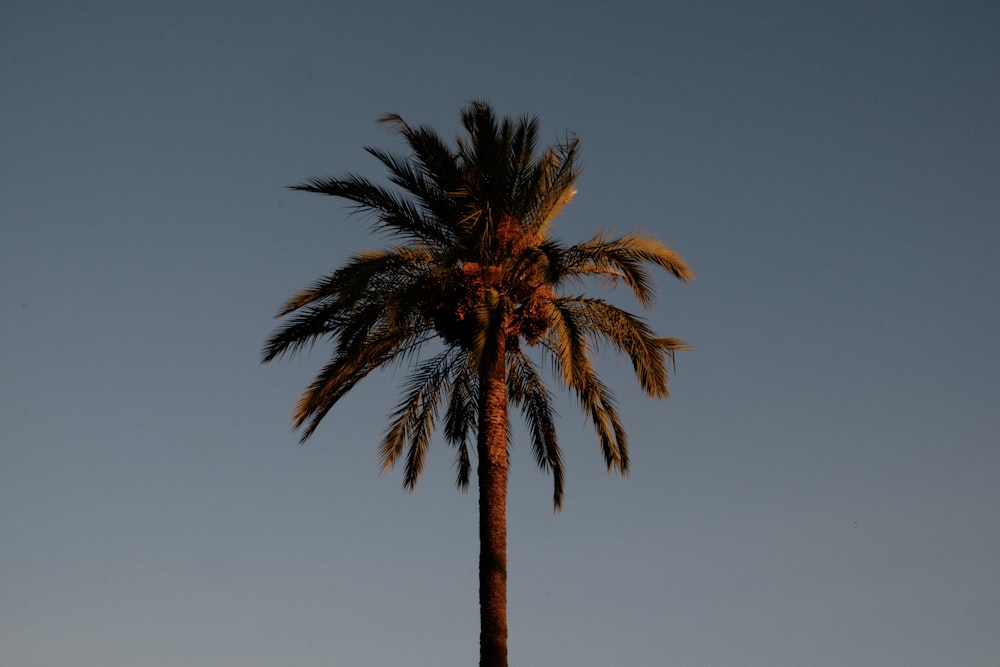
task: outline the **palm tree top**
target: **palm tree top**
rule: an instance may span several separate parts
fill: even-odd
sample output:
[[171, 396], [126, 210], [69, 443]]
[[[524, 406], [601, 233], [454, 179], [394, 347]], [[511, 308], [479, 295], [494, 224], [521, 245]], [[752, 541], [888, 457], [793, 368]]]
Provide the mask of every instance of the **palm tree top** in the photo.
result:
[[[331, 344], [332, 357], [297, 403], [294, 421], [304, 440], [310, 437], [337, 401], [371, 371], [393, 363], [408, 362], [413, 370], [379, 451], [384, 471], [404, 459], [406, 488], [415, 488], [434, 429], [440, 426], [446, 441], [455, 447], [458, 484], [467, 487], [471, 468], [468, 443], [479, 428], [480, 392], [485, 371], [503, 355], [507, 402], [521, 411], [529, 428], [536, 463], [553, 474], [555, 508], [563, 497], [562, 458], [557, 442], [551, 394], [539, 374], [538, 358], [545, 358], [594, 424], [608, 469], [628, 473], [628, 442], [611, 390], [600, 381], [589, 359], [595, 344], [604, 340], [631, 360], [641, 389], [651, 397], [668, 396], [667, 368], [675, 352], [687, 348], [683, 340], [657, 336], [645, 321], [601, 299], [567, 292], [593, 276], [612, 286], [624, 284], [646, 310], [653, 304], [654, 283], [648, 267], [658, 267], [684, 282], [694, 278], [685, 261], [666, 244], [637, 232], [614, 237], [603, 232], [584, 242], [567, 246], [549, 235], [551, 224], [573, 198], [579, 172], [579, 140], [572, 135], [540, 152], [537, 148], [538, 122], [535, 117], [499, 118], [488, 104], [477, 100], [461, 111], [462, 134], [451, 144], [425, 125], [414, 127], [393, 113], [379, 119], [402, 137], [409, 152], [401, 155], [374, 148], [365, 149], [386, 167], [390, 184], [384, 185], [354, 174], [310, 179], [290, 188], [347, 199], [354, 211], [369, 215], [376, 230], [387, 232], [395, 245], [354, 255], [347, 264], [290, 298], [277, 314], [286, 321], [269, 339], [263, 351], [264, 362], [301, 350], [321, 340]], [[426, 358], [426, 343], [437, 338], [444, 350]]]

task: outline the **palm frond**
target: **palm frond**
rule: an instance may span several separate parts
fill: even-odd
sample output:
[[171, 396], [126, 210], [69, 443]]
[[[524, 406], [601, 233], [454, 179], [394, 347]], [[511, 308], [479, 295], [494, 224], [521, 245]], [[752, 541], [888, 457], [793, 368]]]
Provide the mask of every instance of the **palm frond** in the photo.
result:
[[348, 354], [336, 354], [324, 367], [301, 396], [293, 413], [293, 426], [301, 431], [300, 442], [305, 442], [315, 431], [321, 421], [339, 400], [362, 379], [374, 370], [392, 362], [395, 358], [408, 353], [422, 342], [417, 331], [403, 329], [390, 329], [373, 333], [361, 349]]
[[629, 357], [641, 387], [650, 397], [669, 397], [667, 369], [668, 360], [672, 362], [674, 351], [686, 349], [685, 343], [678, 339], [659, 338], [648, 324], [641, 319], [600, 299], [576, 297], [557, 300], [561, 308], [574, 312], [576, 321], [580, 323], [595, 340], [605, 340]]
[[619, 418], [614, 394], [599, 378], [592, 368], [588, 368], [576, 381], [571, 388], [576, 395], [584, 411], [591, 419], [598, 434], [602, 453], [609, 471], [616, 470], [625, 476], [628, 472], [629, 462], [628, 442], [627, 435]]
[[526, 197], [530, 202], [530, 208], [524, 213], [524, 218], [529, 221], [531, 231], [535, 233], [545, 232], [554, 218], [558, 216], [576, 193], [574, 184], [580, 173], [580, 169], [575, 162], [578, 142], [576, 138], [568, 138], [564, 143], [551, 148], [542, 155], [533, 167], [530, 178], [532, 191]]
[[552, 397], [530, 359], [521, 350], [515, 350], [508, 354], [508, 373], [507, 382], [509, 399], [512, 405], [519, 407], [527, 423], [532, 442], [532, 450], [536, 464], [541, 470], [551, 472], [553, 479], [553, 505], [556, 512], [561, 508], [564, 491], [563, 462], [557, 439], [557, 434], [554, 422], [555, 412], [552, 406]]
[[568, 305], [573, 302], [557, 298], [551, 302], [553, 324], [543, 341], [545, 347], [551, 354], [558, 376], [577, 397], [583, 410], [591, 419], [599, 437], [601, 449], [609, 469], [617, 469], [623, 473], [627, 472], [628, 462], [628, 444], [618, 416], [613, 393], [598, 377], [590, 361], [587, 337], [591, 332], [586, 316], [580, 309]]
[[270, 336], [262, 350], [262, 362], [266, 363], [288, 354], [293, 354], [313, 345], [321, 338], [333, 336], [338, 327], [339, 313], [335, 308], [326, 304], [306, 309], [294, 316]]
[[407, 383], [404, 396], [393, 415], [391, 424], [381, 444], [379, 452], [382, 472], [386, 472], [393, 467], [402, 453], [404, 446], [408, 445], [404, 473], [404, 487], [411, 490], [415, 487], [423, 466], [442, 399], [451, 392], [451, 378], [458, 350], [450, 349], [437, 355], [414, 370]]
[[440, 249], [446, 248], [459, 239], [462, 231], [463, 214], [460, 186], [461, 182], [458, 175], [448, 178], [438, 174], [429, 173], [424, 165], [412, 156], [403, 157], [375, 148], [365, 149], [382, 162], [390, 172], [390, 180], [411, 195], [414, 203], [419, 209], [424, 219], [439, 221], [441, 236], [448, 237], [448, 244], [439, 244]]
[[451, 380], [451, 392], [445, 417], [444, 434], [447, 441], [457, 449], [454, 462], [456, 470], [456, 484], [464, 491], [469, 488], [471, 469], [469, 450], [470, 436], [476, 433], [479, 413], [478, 398], [479, 393], [477, 376], [471, 373], [468, 361], [459, 358], [454, 365]]
[[449, 234], [446, 226], [436, 220], [427, 218], [413, 203], [387, 188], [377, 185], [362, 177], [350, 174], [340, 178], [327, 177], [309, 179], [303, 183], [289, 187], [289, 189], [333, 196], [354, 202], [353, 212], [371, 214], [375, 217], [374, 227], [400, 237], [435, 245], [446, 246], [449, 241]]
[[461, 168], [457, 160], [458, 156], [433, 129], [422, 126], [415, 128], [411, 127], [397, 114], [387, 114], [378, 120], [379, 122], [391, 125], [405, 140], [412, 151], [412, 161], [419, 166], [420, 173], [435, 184], [442, 192], [453, 193], [463, 177]]
[[633, 291], [639, 304], [645, 308], [651, 307], [654, 296], [654, 283], [645, 268], [646, 263], [657, 266], [685, 282], [692, 280], [694, 276], [683, 260], [668, 246], [657, 239], [636, 234], [628, 234], [612, 240], [603, 234], [598, 234], [589, 241], [574, 245], [565, 250], [563, 257], [565, 276], [582, 275], [598, 275], [608, 278], [612, 285], [620, 280], [625, 282]]
[[542, 342], [552, 354], [553, 365], [558, 375], [566, 386], [572, 386], [589, 368], [589, 350], [586, 337], [587, 329], [576, 310], [565, 307], [565, 299], [557, 299], [550, 302], [550, 328]]
[[265, 362], [312, 345], [322, 336], [338, 339], [337, 347], [342, 353], [364, 341], [366, 334], [380, 323], [392, 326], [404, 324], [410, 326], [408, 314], [413, 310], [412, 294], [434, 267], [434, 258], [428, 249], [420, 246], [405, 246], [355, 255], [344, 267], [288, 300], [276, 316], [281, 317], [300, 311], [267, 340], [262, 355]]

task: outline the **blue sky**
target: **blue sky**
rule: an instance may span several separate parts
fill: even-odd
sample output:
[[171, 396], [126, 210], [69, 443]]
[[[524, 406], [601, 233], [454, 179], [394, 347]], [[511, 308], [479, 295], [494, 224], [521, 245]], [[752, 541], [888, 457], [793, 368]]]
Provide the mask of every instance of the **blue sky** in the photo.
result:
[[601, 359], [601, 370], [617, 390], [632, 440], [633, 473], [625, 480], [605, 473], [596, 441], [575, 405], [559, 404], [568, 471], [565, 509], [552, 514], [550, 480], [535, 470], [523, 437], [514, 442], [509, 509], [509, 613], [512, 666], [994, 667], [1000, 658], [1000, 420], [998, 416], [1000, 251], [1000, 10], [994, 2], [350, 3], [304, 2], [24, 3], [6, 8], [0, 31], [0, 189], [0, 659], [8, 665], [98, 667], [391, 665], [455, 667], [477, 661], [476, 502], [453, 488], [452, 451], [436, 442], [416, 493], [404, 493], [398, 471], [378, 477], [376, 448], [403, 374], [374, 376], [346, 399], [305, 447], [290, 430], [290, 408], [324, 355], [261, 367], [258, 355], [282, 300], [359, 251], [384, 243], [334, 200], [284, 190], [307, 177], [347, 172], [382, 175], [362, 146], [399, 147], [375, 118], [390, 111], [454, 137], [463, 104], [484, 97], [504, 114], [537, 113], [547, 140], [571, 130], [581, 138], [585, 165], [578, 196], [553, 229], [565, 241], [583, 240], [598, 230], [643, 230], [666, 240], [688, 260], [699, 279], [687, 286], [663, 278], [650, 320], [660, 333], [690, 339], [696, 350], [679, 358], [669, 402], [647, 402], [619, 359]]

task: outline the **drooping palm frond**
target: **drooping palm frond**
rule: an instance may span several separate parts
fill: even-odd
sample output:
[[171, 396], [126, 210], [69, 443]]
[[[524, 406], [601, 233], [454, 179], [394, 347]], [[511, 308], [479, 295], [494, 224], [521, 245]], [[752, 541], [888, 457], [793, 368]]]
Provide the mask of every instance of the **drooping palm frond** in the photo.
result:
[[652, 305], [654, 294], [654, 282], [644, 266], [650, 264], [659, 267], [686, 283], [694, 278], [693, 274], [679, 255], [668, 246], [657, 239], [636, 234], [629, 234], [613, 239], [602, 233], [586, 242], [574, 245], [566, 249], [561, 259], [566, 278], [588, 275], [595, 275], [607, 278], [612, 285], [622, 280], [631, 289], [640, 305], [648, 309]]
[[444, 434], [448, 443], [457, 449], [454, 461], [456, 471], [456, 483], [464, 492], [470, 486], [471, 462], [469, 451], [470, 437], [477, 432], [479, 411], [478, 400], [479, 390], [477, 377], [472, 371], [464, 352], [456, 361], [452, 369], [451, 383], [451, 392], [445, 417]]
[[561, 508], [564, 491], [563, 462], [557, 439], [551, 393], [544, 384], [531, 360], [519, 349], [508, 354], [507, 384], [510, 403], [520, 409], [528, 426], [532, 444], [532, 450], [536, 463], [541, 470], [551, 472], [553, 479], [553, 505], [556, 510]]
[[667, 365], [672, 360], [675, 351], [688, 349], [683, 340], [658, 338], [651, 327], [641, 319], [601, 299], [575, 297], [559, 299], [559, 308], [574, 312], [573, 320], [585, 330], [595, 342], [604, 341], [610, 342], [616, 349], [629, 357], [641, 388], [651, 397], [664, 398], [669, 396]]
[[394, 360], [411, 352], [423, 342], [418, 330], [395, 329], [372, 332], [365, 346], [353, 354], [336, 354], [323, 368], [299, 399], [293, 415], [293, 423], [296, 429], [301, 429], [301, 443], [309, 438], [332, 407], [362, 379], [374, 370], [390, 363]]
[[628, 441], [618, 415], [614, 396], [610, 389], [599, 379], [591, 363], [587, 339], [593, 332], [587, 319], [578, 309], [568, 305], [566, 300], [557, 299], [552, 302], [552, 326], [543, 342], [545, 348], [551, 353], [553, 365], [557, 370], [557, 375], [577, 398], [585, 414], [589, 416], [599, 437], [600, 446], [609, 470], [615, 469], [624, 474], [628, 471]]
[[457, 359], [460, 355], [460, 350], [453, 348], [441, 353], [421, 364], [412, 371], [407, 382], [403, 399], [392, 416], [392, 421], [380, 447], [379, 452], [382, 472], [386, 472], [393, 467], [402, 454], [404, 447], [408, 445], [404, 474], [404, 487], [413, 490], [420, 475], [442, 401], [452, 392], [451, 381]]
[[591, 366], [576, 383], [571, 387], [584, 410], [590, 417], [599, 437], [600, 446], [608, 471], [617, 471], [623, 475], [627, 475], [629, 468], [629, 445], [627, 435], [618, 414], [616, 400], [613, 392], [600, 379]]
[[574, 310], [562, 307], [562, 299], [550, 302], [550, 326], [542, 342], [552, 355], [553, 369], [566, 386], [571, 386], [588, 370], [590, 353], [587, 341], [587, 330]]

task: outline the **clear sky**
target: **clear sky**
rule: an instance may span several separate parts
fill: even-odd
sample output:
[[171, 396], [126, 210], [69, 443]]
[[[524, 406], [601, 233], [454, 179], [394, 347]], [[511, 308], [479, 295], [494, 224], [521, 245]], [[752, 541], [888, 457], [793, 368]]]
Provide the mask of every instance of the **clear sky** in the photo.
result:
[[601, 358], [601, 370], [617, 390], [632, 440], [633, 473], [627, 480], [606, 474], [595, 438], [572, 402], [559, 403], [568, 471], [565, 510], [552, 514], [550, 479], [535, 470], [524, 437], [514, 441], [509, 510], [509, 612], [512, 666], [995, 667], [1000, 663], [1000, 59], [1000, 3], [987, 1], [811, 2], [291, 2], [7, 2], [0, 32], [0, 663], [18, 667], [232, 667], [396, 665], [466, 667], [478, 656], [476, 500], [453, 487], [452, 451], [438, 440], [416, 493], [403, 492], [400, 471], [378, 476], [376, 448], [403, 374], [374, 376], [339, 406], [305, 447], [290, 430], [290, 409], [324, 354], [260, 367], [259, 352], [282, 300], [357, 252], [384, 244], [336, 200], [284, 190], [310, 176], [383, 173], [362, 146], [400, 147], [374, 119], [390, 111], [454, 137], [463, 104], [485, 97], [503, 114], [537, 113], [548, 143], [570, 130], [581, 138], [585, 165], [577, 196], [553, 231], [570, 242], [602, 230], [651, 232], [677, 248], [698, 275], [690, 286], [663, 277], [651, 321], [660, 333], [690, 339], [696, 350], [679, 358], [669, 403], [645, 401], [620, 359]]

